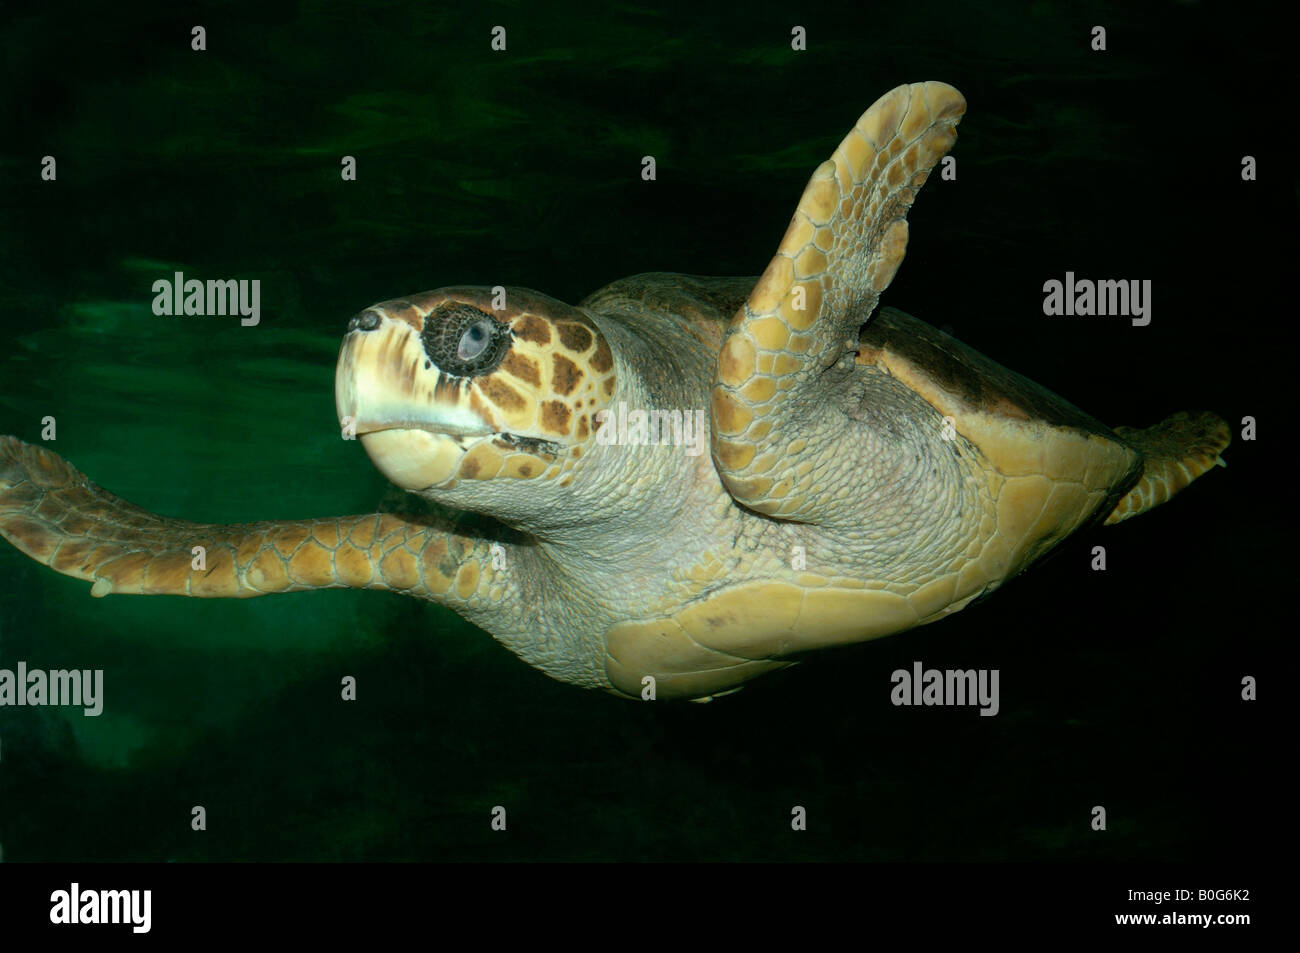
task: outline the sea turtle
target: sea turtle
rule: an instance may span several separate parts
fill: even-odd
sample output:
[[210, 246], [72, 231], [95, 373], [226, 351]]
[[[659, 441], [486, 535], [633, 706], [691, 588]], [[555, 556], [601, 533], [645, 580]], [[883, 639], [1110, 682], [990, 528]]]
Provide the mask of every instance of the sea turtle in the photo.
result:
[[336, 398], [343, 437], [357, 436], [372, 461], [392, 482], [441, 508], [419, 516], [390, 513], [220, 526], [159, 517], [110, 495], [53, 453], [9, 437], [0, 442], [0, 533], [23, 552], [61, 572], [93, 583], [91, 592], [233, 597], [342, 586], [393, 590], [448, 605], [555, 679], [635, 697], [708, 698], [793, 661], [799, 653], [887, 635], [942, 618], [990, 592], [1091, 520], [1118, 522], [1165, 501], [1215, 464], [1229, 439], [1226, 424], [1211, 413], [1179, 414], [1149, 429], [1108, 428], [1062, 399], [911, 316], [876, 304], [903, 259], [908, 233], [905, 215], [927, 175], [953, 144], [965, 99], [948, 84], [929, 82], [898, 87], [876, 101], [812, 176], [773, 258], [759, 279], [643, 274], [613, 282], [574, 306], [525, 289], [446, 288], [378, 303], [350, 319], [337, 365]]

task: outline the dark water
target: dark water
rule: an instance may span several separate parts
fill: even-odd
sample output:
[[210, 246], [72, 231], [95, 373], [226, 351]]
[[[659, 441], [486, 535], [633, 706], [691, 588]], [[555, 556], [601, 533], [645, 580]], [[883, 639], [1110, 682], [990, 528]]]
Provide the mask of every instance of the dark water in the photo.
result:
[[[602, 12], [495, 5], [464, 13], [421, 5], [363, 14], [269, 1], [202, 15], [129, 4], [107, 19], [14, 16], [3, 32], [4, 94], [0, 99], [0, 431], [38, 442], [42, 417], [57, 418], [55, 450], [118, 495], [162, 514], [219, 522], [364, 512], [386, 488], [357, 445], [338, 440], [331, 381], [345, 319], [370, 302], [453, 283], [524, 285], [572, 302], [612, 279], [643, 270], [756, 275], [773, 252], [807, 178], [874, 98], [901, 82], [942, 78], [966, 93], [956, 182], [931, 181], [914, 208], [908, 259], [884, 300], [928, 320], [1113, 424], [1145, 425], [1182, 408], [1259, 418], [1259, 441], [1233, 440], [1228, 462], [1172, 504], [1118, 528], [1085, 532], [989, 601], [928, 629], [822, 656], [712, 705], [638, 705], [550, 682], [448, 610], [393, 595], [340, 590], [245, 601], [89, 597], [89, 589], [0, 546], [0, 666], [104, 668], [107, 711], [92, 719], [66, 709], [0, 708], [0, 841], [5, 859], [1253, 859], [1265, 853], [1278, 823], [1276, 749], [1294, 526], [1291, 341], [1297, 222], [1290, 68], [1268, 16], [1196, 3], [1091, 6], [1044, 1], [1005, 12], [958, 4], [853, 5], [849, 12], [752, 3], [729, 15], [624, 5]], [[1002, 714], [890, 706], [889, 673], [920, 659], [928, 666], [1001, 670]], [[1042, 316], [1042, 282], [1065, 273], [1153, 280], [1153, 323]], [[154, 317], [150, 284], [173, 273], [262, 280], [262, 320]], [[1261, 702], [1238, 700], [1243, 675], [1261, 678]], [[1109, 28], [1109, 51], [1088, 50], [1093, 23]], [[509, 833], [489, 831], [492, 806], [508, 808]], [[340, 182], [340, 156], [358, 157], [358, 181]], [[358, 702], [337, 700], [342, 676], [358, 678]], [[793, 804], [809, 809], [808, 832], [789, 831]], [[1095, 544], [1108, 547], [1109, 572], [1087, 568]], [[208, 51], [189, 50], [193, 22], [207, 27]], [[488, 49], [492, 25], [507, 27], [508, 52]], [[1258, 158], [1259, 182], [1239, 180], [1244, 154]], [[39, 181], [43, 155], [58, 158], [57, 183]], [[807, 27], [809, 50], [788, 49], [793, 24]], [[1089, 829], [1092, 806], [1107, 806], [1108, 831]], [[640, 180], [641, 156], [656, 156], [658, 181]], [[194, 804], [207, 807], [208, 831], [189, 830]]]

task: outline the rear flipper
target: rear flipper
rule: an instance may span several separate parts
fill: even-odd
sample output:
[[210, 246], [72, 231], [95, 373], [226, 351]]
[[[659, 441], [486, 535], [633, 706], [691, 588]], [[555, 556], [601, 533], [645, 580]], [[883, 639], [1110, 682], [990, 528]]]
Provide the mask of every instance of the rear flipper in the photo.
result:
[[1227, 423], [1215, 414], [1204, 412], [1191, 414], [1183, 412], [1172, 416], [1160, 423], [1145, 429], [1117, 427], [1113, 430], [1125, 442], [1141, 452], [1145, 458], [1142, 476], [1104, 522], [1110, 525], [1140, 514], [1166, 501], [1216, 465], [1227, 466], [1219, 455], [1231, 442]]

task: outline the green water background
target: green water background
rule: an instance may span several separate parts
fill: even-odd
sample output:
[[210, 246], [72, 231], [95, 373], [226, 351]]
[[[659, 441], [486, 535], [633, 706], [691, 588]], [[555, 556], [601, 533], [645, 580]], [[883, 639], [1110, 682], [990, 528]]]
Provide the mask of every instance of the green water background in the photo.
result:
[[[416, 4], [372, 10], [271, 2], [190, 12], [133, 4], [105, 16], [16, 13], [3, 31], [4, 93], [0, 100], [0, 430], [37, 442], [43, 416], [57, 418], [55, 450], [119, 496], [163, 514], [219, 523], [369, 511], [386, 489], [358, 446], [337, 439], [332, 368], [346, 318], [371, 302], [452, 283], [524, 285], [572, 302], [610, 280], [643, 270], [757, 275], [772, 253], [805, 182], [867, 104], [900, 82], [943, 78], [968, 96], [955, 183], [932, 182], [913, 211], [909, 257], [884, 300], [939, 325], [1109, 422], [1144, 425], [1182, 408], [1271, 421], [1269, 440], [1231, 448], [1229, 462], [1172, 505], [1111, 531], [1085, 533], [988, 602], [928, 629], [819, 657], [710, 706], [633, 704], [551, 682], [449, 611], [389, 594], [335, 591], [243, 601], [89, 597], [89, 589], [0, 546], [0, 666], [104, 668], [108, 709], [99, 719], [60, 709], [0, 709], [0, 843], [6, 860], [483, 859], [1251, 859], [1266, 851], [1273, 824], [1273, 709], [1236, 700], [1240, 675], [1274, 672], [1285, 610], [1283, 541], [1292, 495], [1278, 466], [1294, 308], [1285, 284], [1296, 263], [1296, 178], [1285, 114], [1290, 74], [1268, 15], [1204, 4], [855, 5], [842, 10], [748, 3], [741, 11], [491, 4], [467, 12]], [[891, 707], [888, 674], [919, 659], [928, 666], [1001, 669], [1002, 714]], [[1041, 316], [1042, 282], [1065, 273], [1154, 280], [1154, 324]], [[178, 269], [190, 277], [260, 278], [263, 320], [153, 317], [151, 283]], [[1237, 170], [1243, 153], [1259, 157], [1261, 181], [1244, 187]], [[1087, 571], [1093, 544], [1108, 546], [1111, 571]], [[1108, 26], [1111, 50], [1089, 51], [1092, 24]], [[58, 157], [58, 183], [38, 181], [41, 156]], [[1106, 834], [1088, 829], [1093, 804], [1111, 812]], [[340, 182], [340, 156], [357, 156], [359, 180]], [[508, 834], [488, 829], [493, 805], [509, 810]], [[789, 50], [792, 24], [808, 28], [809, 51]], [[492, 25], [507, 27], [508, 53], [488, 49]], [[359, 701], [339, 702], [342, 676], [358, 678]], [[789, 831], [794, 804], [809, 809], [808, 832]], [[207, 53], [188, 48], [193, 23], [207, 27]], [[190, 831], [192, 805], [207, 807], [208, 831]], [[658, 181], [641, 181], [642, 156], [656, 157]]]

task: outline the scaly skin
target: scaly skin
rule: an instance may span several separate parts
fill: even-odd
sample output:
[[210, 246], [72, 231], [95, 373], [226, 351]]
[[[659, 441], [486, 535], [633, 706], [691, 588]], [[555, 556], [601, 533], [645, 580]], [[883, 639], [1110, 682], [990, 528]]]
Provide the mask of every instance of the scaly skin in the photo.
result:
[[[336, 587], [387, 589], [441, 602], [469, 615], [498, 611], [503, 602], [518, 600], [514, 578], [493, 568], [493, 545], [499, 545], [505, 561], [520, 558], [516, 546], [471, 537], [377, 513], [335, 518], [215, 525], [158, 517], [99, 488], [55, 453], [8, 436], [0, 437], [0, 534], [23, 553], [65, 575], [92, 583], [92, 595], [131, 594], [235, 598]], [[195, 547], [204, 549], [204, 569], [196, 569]]]
[[[872, 311], [904, 256], [907, 208], [929, 171], [950, 146], [965, 100], [944, 83], [901, 86], [873, 105], [810, 182], [776, 256], [760, 280], [644, 274], [613, 283], [574, 307], [525, 289], [446, 288], [376, 304], [354, 317], [340, 351], [336, 388], [340, 421], [392, 482], [441, 506], [492, 516], [496, 527], [473, 532], [432, 519], [375, 514], [329, 519], [214, 526], [158, 517], [100, 490], [55, 454], [8, 437], [0, 440], [0, 534], [34, 559], [93, 585], [92, 592], [238, 597], [338, 586], [387, 589], [445, 604], [493, 634], [526, 661], [561, 681], [637, 697], [652, 676], [658, 697], [706, 698], [787, 663], [795, 653], [875, 638], [945, 617], [1015, 575], [1091, 519], [1124, 519], [1168, 498], [1213, 464], [1227, 442], [1227, 426], [1211, 414], [1178, 417], [1145, 431], [1111, 430], [1053, 394], [900, 311]], [[630, 446], [602, 439], [598, 422], [623, 405], [634, 410], [697, 412], [705, 419], [704, 452], [692, 457], [680, 446]], [[202, 546], [207, 565], [195, 570], [193, 548]]]
[[[531, 664], [560, 680], [586, 687], [611, 689], [604, 635], [614, 625], [690, 599], [701, 591], [701, 579], [690, 568], [722, 553], [721, 565], [741, 579], [779, 567], [788, 545], [769, 545], [770, 522], [743, 512], [728, 498], [710, 464], [706, 431], [699, 456], [687, 456], [680, 447], [600, 446], [589, 433], [580, 460], [563, 459], [554, 479], [488, 481], [521, 487], [512, 516], [517, 541], [476, 537], [383, 514], [316, 520], [214, 526], [155, 516], [96, 486], [55, 453], [6, 437], [0, 444], [0, 534], [33, 559], [93, 585], [95, 595], [135, 593], [237, 598], [323, 587], [385, 588], [444, 604], [487, 630]], [[753, 279], [706, 281], [698, 289], [677, 276], [642, 276], [601, 291], [599, 325], [617, 344], [623, 374], [610, 402], [704, 410], [721, 327]], [[694, 309], [698, 322], [686, 328], [665, 313], [658, 324], [634, 316], [650, 294], [672, 302], [677, 311]], [[424, 495], [482, 503], [482, 482], [462, 479], [451, 489]], [[192, 569], [194, 546], [206, 548], [206, 571]], [[661, 698], [673, 695], [668, 677]]]
[[955, 128], [966, 108], [963, 96], [947, 84], [931, 82], [900, 86], [878, 100], [863, 114], [829, 159], [815, 170], [776, 253], [744, 306], [736, 315], [720, 355], [712, 398], [715, 462], [731, 495], [750, 508], [779, 518], [851, 525], [857, 518], [857, 506], [837, 504], [825, 483], [812, 475], [840, 457], [839, 402], [854, 360], [858, 332], [903, 261], [908, 237], [906, 214], [929, 173], [956, 140]]

